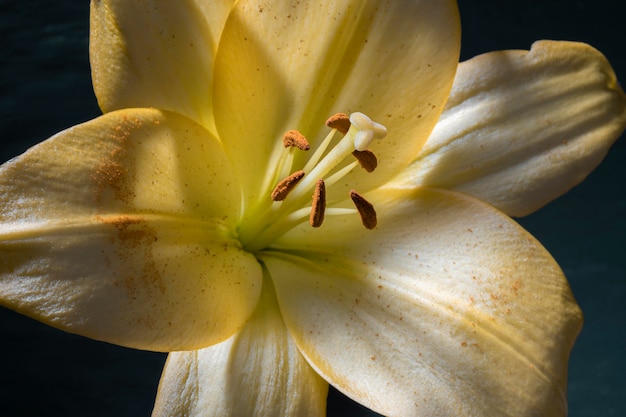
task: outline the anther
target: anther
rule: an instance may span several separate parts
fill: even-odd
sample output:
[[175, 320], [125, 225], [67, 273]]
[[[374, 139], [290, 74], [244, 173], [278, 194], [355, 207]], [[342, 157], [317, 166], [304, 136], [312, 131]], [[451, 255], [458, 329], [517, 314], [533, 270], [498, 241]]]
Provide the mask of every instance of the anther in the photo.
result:
[[295, 130], [290, 130], [284, 134], [283, 139], [283, 144], [285, 148], [290, 147], [297, 147], [298, 149], [306, 151], [310, 149], [310, 145], [306, 138], [299, 131]]
[[326, 124], [330, 129], [335, 129], [344, 135], [347, 133], [351, 125], [350, 119], [347, 114], [343, 113], [337, 113], [327, 119]]
[[324, 181], [320, 179], [316, 182], [313, 196], [312, 197], [312, 205], [309, 220], [311, 227], [320, 227], [324, 219], [325, 210], [326, 206], [326, 197], [325, 186]]
[[295, 172], [279, 182], [274, 189], [271, 194], [271, 199], [274, 201], [283, 201], [291, 191], [305, 175], [304, 171], [300, 170]]
[[362, 151], [354, 150], [352, 154], [358, 161], [362, 168], [368, 173], [372, 172], [376, 169], [378, 161], [376, 157], [372, 151], [366, 149]]
[[376, 212], [372, 204], [355, 191], [351, 189], [350, 196], [355, 206], [358, 211], [361, 218], [362, 223], [366, 228], [371, 230], [375, 228], [377, 224], [377, 219]]

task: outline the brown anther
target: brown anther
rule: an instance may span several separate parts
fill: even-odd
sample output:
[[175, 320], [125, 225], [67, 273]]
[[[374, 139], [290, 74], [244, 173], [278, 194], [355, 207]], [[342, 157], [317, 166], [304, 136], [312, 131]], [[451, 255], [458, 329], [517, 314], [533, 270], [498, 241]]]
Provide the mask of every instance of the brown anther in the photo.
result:
[[326, 205], [326, 197], [325, 186], [324, 181], [320, 179], [316, 183], [314, 193], [312, 197], [312, 204], [309, 221], [312, 227], [320, 227], [323, 223]]
[[347, 133], [351, 125], [351, 123], [348, 115], [344, 113], [337, 113], [327, 119], [326, 124], [329, 128], [336, 129], [344, 135]]
[[367, 149], [363, 151], [353, 150], [352, 154], [358, 161], [363, 169], [368, 173], [372, 172], [376, 169], [377, 165], [377, 159], [374, 153]]
[[306, 138], [299, 131], [295, 130], [290, 130], [284, 134], [283, 139], [283, 144], [285, 148], [290, 147], [297, 147], [298, 149], [306, 151], [310, 149], [310, 145]]
[[376, 212], [372, 204], [355, 191], [351, 189], [350, 196], [360, 215], [362, 223], [366, 228], [371, 230], [375, 228], [377, 224], [377, 219]]
[[279, 182], [274, 189], [271, 194], [271, 199], [274, 201], [282, 201], [286, 198], [289, 193], [298, 183], [305, 175], [304, 171], [300, 170], [293, 173], [284, 179]]

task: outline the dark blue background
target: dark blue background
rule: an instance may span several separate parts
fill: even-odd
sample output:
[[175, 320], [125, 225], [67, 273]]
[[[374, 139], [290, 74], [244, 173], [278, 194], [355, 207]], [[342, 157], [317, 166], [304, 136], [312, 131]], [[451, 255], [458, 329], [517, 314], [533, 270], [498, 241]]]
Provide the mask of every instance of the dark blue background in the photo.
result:
[[[571, 417], [626, 416], [626, 253], [626, 166], [626, 141], [623, 137], [613, 148], [605, 162], [580, 186], [532, 216], [520, 220], [552, 253], [564, 269], [586, 317], [586, 324], [572, 355], [569, 393]], [[0, 309], [0, 416], [149, 416], [165, 355], [130, 350], [63, 333], [4, 309]], [[31, 0], [27, 1], [0, 0], [0, 161], [5, 161], [58, 131], [99, 115], [91, 88], [88, 58], [88, 1]], [[506, 0], [460, 0], [463, 25], [463, 59], [494, 49], [528, 48], [534, 40], [544, 38], [586, 41], [600, 49], [611, 61], [620, 79], [626, 83], [626, 26], [623, 21], [623, 0], [554, 0], [532, 1]], [[365, 415], [369, 413], [332, 391], [329, 401], [330, 415]]]

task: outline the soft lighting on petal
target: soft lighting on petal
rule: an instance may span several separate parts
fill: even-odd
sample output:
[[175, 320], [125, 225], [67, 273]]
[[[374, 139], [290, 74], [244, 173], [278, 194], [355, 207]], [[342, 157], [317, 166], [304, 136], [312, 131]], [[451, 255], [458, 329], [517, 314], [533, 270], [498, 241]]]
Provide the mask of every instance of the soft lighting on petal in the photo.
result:
[[585, 44], [569, 42], [540, 41], [534, 44], [530, 51], [508, 51], [485, 54], [461, 64], [445, 112], [415, 162], [396, 181], [407, 186], [425, 185], [458, 190], [473, 195], [512, 215], [519, 216], [528, 214], [564, 193], [584, 179], [599, 163], [626, 126], [626, 99], [608, 62], [598, 51]]
[[596, 166], [626, 124], [626, 100], [605, 57], [586, 44], [538, 41], [530, 51], [508, 51], [482, 55], [459, 66], [460, 26], [456, 0], [375, 0], [308, 1], [222, 0], [91, 0], [90, 52], [94, 89], [105, 116], [66, 130], [0, 167], [0, 304], [63, 330], [124, 346], [171, 352], [159, 386], [153, 417], [324, 416], [329, 383], [363, 405], [390, 416], [456, 417], [460, 416], [563, 417], [566, 413], [567, 361], [583, 319], [561, 270], [545, 249], [508, 216], [529, 213], [574, 186]]
[[213, 126], [211, 97], [212, 71], [215, 53], [223, 25], [233, 1], [225, 0], [202, 2], [195, 0], [155, 0], [149, 1], [91, 0], [91, 22], [90, 55], [94, 88], [100, 106], [104, 112], [133, 107], [152, 107], [179, 112], [201, 123], [212, 131]]
[[581, 325], [581, 315], [562, 272], [547, 252], [527, 233], [505, 215], [473, 199], [449, 192], [421, 189], [412, 195], [388, 192], [371, 198], [387, 214], [374, 233], [330, 220], [326, 235], [302, 252], [295, 245], [289, 253], [268, 251], [261, 256], [273, 279], [284, 319], [299, 348], [312, 365], [333, 385], [357, 401], [382, 414], [393, 416], [421, 415], [430, 416], [490, 415], [533, 416], [563, 416], [566, 409], [565, 387], [569, 352]]
[[210, 45], [214, 56], [215, 55], [223, 29], [226, 20], [236, 0], [213, 0], [209, 1], [203, 0], [194, 0], [195, 5], [201, 10], [202, 16], [206, 19], [209, 31], [210, 31], [211, 44]]
[[[337, 112], [363, 112], [389, 129], [389, 135], [375, 150], [382, 161], [375, 176], [349, 175], [345, 182], [363, 191], [383, 181], [414, 158], [437, 120], [449, 91], [458, 60], [460, 44], [460, 30], [456, 2], [446, 0], [430, 1], [381, 2], [377, 0], [357, 0], [289, 3], [291, 2], [238, 1], [225, 25], [215, 65], [215, 118], [218, 132], [244, 181], [244, 190], [249, 200], [258, 199], [263, 177], [252, 173], [265, 172], [274, 166], [282, 150], [281, 138], [284, 132], [295, 129], [303, 133], [315, 148], [325, 135], [324, 119]], [[342, 183], [330, 193], [345, 197], [350, 188]]]
[[261, 270], [254, 257], [244, 252], [233, 238], [233, 224], [239, 215], [239, 194], [230, 166], [216, 140], [202, 127], [182, 116], [144, 109], [114, 112], [60, 133], [2, 167], [0, 171], [0, 249], [3, 255], [0, 265], [0, 297], [2, 304], [67, 331], [122, 345], [144, 349], [168, 351], [201, 347], [224, 340], [240, 328], [254, 309], [261, 288]]
[[175, 352], [170, 354], [160, 383], [153, 417], [185, 416], [190, 417], [217, 416], [224, 417], [254, 416], [259, 417], [324, 417], [328, 385], [308, 364], [300, 354], [286, 329], [276, 303], [271, 282], [265, 280], [263, 294], [256, 311], [241, 332], [226, 341], [214, 346], [193, 352]]

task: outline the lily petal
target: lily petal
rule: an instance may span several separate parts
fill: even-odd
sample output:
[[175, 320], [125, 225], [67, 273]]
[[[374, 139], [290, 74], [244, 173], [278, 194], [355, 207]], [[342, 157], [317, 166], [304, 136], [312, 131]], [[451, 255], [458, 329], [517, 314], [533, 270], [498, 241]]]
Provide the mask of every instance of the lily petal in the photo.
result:
[[133, 107], [152, 107], [180, 112], [213, 130], [211, 106], [211, 87], [214, 56], [224, 23], [234, 0], [222, 0], [209, 2], [196, 0], [184, 0], [173, 2], [166, 0], [144, 1], [104, 0], [91, 0], [91, 24], [90, 55], [94, 88], [100, 107], [104, 112]]
[[[113, 112], [60, 133], [4, 165], [0, 170], [0, 303], [62, 330], [129, 347], [165, 351], [203, 347], [224, 340], [241, 328], [255, 307], [261, 288], [261, 270], [254, 257], [242, 251], [231, 235], [239, 208], [239, 188], [231, 177], [232, 170], [218, 142], [201, 126], [180, 115], [144, 109]], [[198, 178], [206, 179], [201, 187]]]
[[[267, 252], [261, 256], [273, 279], [283, 317], [301, 352], [325, 379], [352, 398], [377, 412], [391, 416], [423, 415], [428, 416], [564, 416], [566, 412], [566, 380], [569, 352], [581, 326], [581, 314], [561, 270], [545, 249], [506, 215], [470, 197], [440, 190], [419, 189], [411, 192], [388, 192], [377, 198], [379, 210], [384, 213], [376, 231], [352, 231], [350, 223], [341, 227], [340, 221], [327, 228], [318, 245], [286, 252]], [[345, 239], [348, 228], [350, 239]]]
[[252, 416], [261, 417], [288, 416], [325, 416], [326, 400], [328, 385], [308, 364], [301, 355], [287, 332], [278, 308], [270, 281], [266, 280], [262, 297], [254, 314], [241, 332], [222, 343], [198, 351], [170, 353], [159, 386], [153, 417], [186, 416], [190, 417], [211, 416], [227, 417]]
[[215, 1], [195, 0], [195, 4], [201, 11], [202, 15], [207, 22], [210, 33], [211, 44], [209, 45], [214, 57], [221, 37], [224, 25], [229, 14], [236, 0], [219, 0]]
[[[264, 177], [250, 173], [265, 172], [274, 167], [282, 147], [282, 134], [295, 128], [306, 136], [314, 147], [328, 132], [323, 122], [334, 113], [360, 111], [388, 127], [389, 135], [373, 149], [382, 162], [375, 175], [352, 174], [343, 181], [362, 191], [381, 183], [414, 159], [437, 120], [449, 91], [457, 64], [460, 45], [460, 32], [456, 2], [445, 0], [435, 2], [423, 0], [381, 3], [377, 0], [364, 0], [305, 2], [267, 2], [259, 0], [243, 0], [237, 2], [226, 23], [215, 63], [215, 117], [217, 129], [242, 178], [246, 179], [244, 186], [245, 195], [251, 200], [258, 199]], [[330, 193], [340, 192], [345, 199], [348, 186], [337, 184]]]
[[441, 119], [416, 160], [401, 176], [397, 182], [409, 187], [426, 185], [462, 191], [486, 201], [510, 215], [521, 216], [531, 213], [579, 183], [597, 166], [626, 126], [626, 97], [617, 83], [612, 68], [598, 51], [585, 44], [569, 42], [542, 41], [534, 43], [530, 51], [507, 51], [484, 54], [459, 65], [451, 96]]

